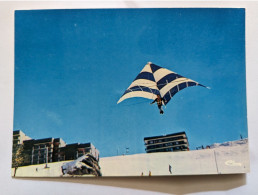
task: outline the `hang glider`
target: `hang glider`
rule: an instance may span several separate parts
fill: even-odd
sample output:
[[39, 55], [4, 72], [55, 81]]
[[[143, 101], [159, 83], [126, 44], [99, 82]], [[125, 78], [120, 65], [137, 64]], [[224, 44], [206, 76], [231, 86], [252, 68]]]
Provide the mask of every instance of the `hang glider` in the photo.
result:
[[156, 65], [150, 62], [148, 62], [142, 70], [120, 98], [117, 104], [128, 98], [139, 97], [155, 100], [158, 94], [165, 100], [164, 104], [166, 105], [176, 93], [183, 89], [187, 87], [194, 86], [201, 86], [206, 88], [210, 88], [188, 78], [182, 76], [174, 72]]

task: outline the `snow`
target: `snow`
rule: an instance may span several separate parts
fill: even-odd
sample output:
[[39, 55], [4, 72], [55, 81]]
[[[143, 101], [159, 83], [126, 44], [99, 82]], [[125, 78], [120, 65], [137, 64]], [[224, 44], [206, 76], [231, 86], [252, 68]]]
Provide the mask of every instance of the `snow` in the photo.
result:
[[77, 168], [80, 168], [84, 166], [88, 166], [81, 161], [86, 157], [84, 156], [82, 156], [80, 157], [76, 160], [70, 162], [64, 163], [62, 167], [64, 174], [68, 174], [67, 173], [76, 171]]
[[[176, 152], [149, 153], [119, 156], [100, 158], [99, 164], [101, 168], [102, 176], [149, 176], [149, 174], [153, 175], [188, 175], [211, 174], [223, 174], [242, 173], [246, 173], [250, 171], [248, 145], [248, 140], [244, 139], [220, 144], [213, 144], [210, 149], [196, 150], [192, 151]], [[18, 177], [54, 177], [63, 176], [61, 166], [62, 166], [69, 161], [62, 161], [64, 162], [48, 163], [49, 168], [45, 168], [45, 164], [22, 167], [18, 168], [16, 175]], [[13, 176], [13, 169], [12, 174]]]
[[90, 154], [86, 154], [73, 161], [69, 162], [63, 164], [61, 168], [64, 175], [68, 174], [71, 175], [92, 175], [101, 176], [100, 168], [98, 164], [98, 161], [91, 155]]
[[[151, 175], [189, 175], [208, 174], [220, 174], [241, 173], [245, 173], [250, 171], [249, 159], [248, 150], [248, 146], [247, 142], [237, 141], [230, 144], [225, 143], [217, 145], [213, 149], [194, 150], [196, 151], [177, 152], [155, 153], [129, 155], [125, 156], [111, 157], [101, 158], [100, 163], [102, 170], [103, 176], [139, 176], [143, 174], [144, 176], [148, 176], [151, 171]], [[171, 174], [169, 170], [169, 166], [173, 167], [172, 168], [172, 174]]]
[[216, 148], [224, 146], [235, 146], [239, 145], [246, 144], [248, 143], [248, 139], [246, 138], [244, 139], [233, 141], [232, 141], [221, 143], [215, 143], [211, 145], [210, 144], [210, 148]]

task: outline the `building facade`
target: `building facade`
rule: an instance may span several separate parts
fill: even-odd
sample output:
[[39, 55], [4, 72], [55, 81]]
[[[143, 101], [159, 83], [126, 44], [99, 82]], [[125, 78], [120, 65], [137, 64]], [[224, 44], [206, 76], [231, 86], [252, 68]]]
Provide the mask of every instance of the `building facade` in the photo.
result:
[[23, 141], [31, 139], [30, 137], [26, 135], [20, 130], [15, 130], [17, 131], [13, 131], [13, 145], [15, 145], [22, 144], [23, 142]]
[[177, 132], [179, 133], [175, 133], [166, 135], [149, 137], [145, 137], [144, 139], [145, 145], [145, 149], [146, 153], [161, 152], [170, 152], [183, 151], [187, 151], [189, 150], [189, 146], [188, 139], [185, 132]]
[[58, 158], [58, 153], [60, 149], [60, 147], [63, 147], [67, 144], [60, 138], [45, 138], [43, 139], [35, 139], [27, 140], [23, 142], [24, 146], [24, 152], [30, 157], [30, 161], [29, 164], [40, 164], [44, 163], [57, 162], [62, 160]]
[[13, 131], [13, 143], [12, 152], [13, 154], [16, 153], [17, 150], [19, 145], [24, 144], [22, 143], [26, 140], [30, 140], [31, 138], [23, 133], [21, 130], [15, 130], [17, 131]]
[[69, 160], [74, 160], [86, 154], [91, 154], [98, 162], [99, 158], [99, 152], [92, 143], [84, 143], [66, 144], [62, 138], [50, 138], [36, 139], [32, 139], [24, 134], [21, 130], [13, 132], [13, 153], [15, 149], [19, 145], [23, 146], [23, 153], [26, 160], [23, 165], [28, 165], [48, 163]]
[[64, 147], [60, 149], [60, 154], [63, 159], [68, 160], [73, 160], [78, 158], [86, 154], [91, 154], [98, 162], [99, 158], [99, 152], [92, 143], [72, 143], [74, 144], [69, 144]]

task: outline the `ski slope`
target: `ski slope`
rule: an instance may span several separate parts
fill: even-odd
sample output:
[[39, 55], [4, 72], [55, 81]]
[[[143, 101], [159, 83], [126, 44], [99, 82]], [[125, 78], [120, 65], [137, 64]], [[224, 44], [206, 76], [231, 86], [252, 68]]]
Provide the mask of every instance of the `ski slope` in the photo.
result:
[[[101, 168], [102, 176], [127, 176], [172, 175], [188, 175], [211, 174], [223, 174], [242, 173], [246, 173], [250, 171], [248, 145], [248, 139], [228, 142], [220, 144], [212, 144], [210, 149], [197, 150], [181, 152], [148, 153], [100, 158], [99, 164]], [[64, 162], [48, 163], [46, 169], [45, 164], [27, 166], [18, 168], [16, 175], [16, 177], [63, 177], [61, 166], [68, 161], [62, 161]], [[14, 172], [12, 168], [12, 177]]]

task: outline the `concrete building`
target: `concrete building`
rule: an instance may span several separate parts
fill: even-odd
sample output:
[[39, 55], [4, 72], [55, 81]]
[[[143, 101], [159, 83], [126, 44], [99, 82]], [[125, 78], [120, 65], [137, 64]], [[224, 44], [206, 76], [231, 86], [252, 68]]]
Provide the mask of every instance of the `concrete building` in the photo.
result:
[[61, 155], [63, 159], [68, 160], [74, 160], [86, 154], [91, 154], [98, 162], [99, 158], [99, 152], [92, 143], [75, 143], [71, 144], [68, 144], [64, 147], [60, 149], [61, 153], [59, 154]]
[[22, 144], [23, 142], [23, 141], [32, 139], [28, 136], [24, 134], [25, 133], [20, 130], [15, 130], [17, 131], [13, 131], [13, 145], [14, 145]]
[[50, 138], [36, 139], [32, 139], [24, 134], [22, 131], [18, 130], [19, 131], [13, 131], [13, 153], [17, 147], [17, 146], [22, 145], [23, 147], [23, 151], [25, 159], [24, 165], [30, 165], [47, 163], [63, 161], [68, 160], [74, 160], [86, 154], [90, 154], [95, 157], [98, 162], [99, 158], [99, 152], [92, 143], [82, 143], [66, 144], [62, 138]]
[[185, 132], [177, 132], [179, 133], [175, 133], [166, 135], [149, 137], [145, 137], [144, 139], [145, 145], [145, 149], [147, 153], [160, 152], [168, 152], [185, 151], [189, 150], [189, 145], [187, 137]]
[[23, 142], [24, 146], [24, 152], [28, 155], [30, 156], [30, 163], [28, 164], [39, 164], [53, 162], [57, 162], [62, 160], [58, 158], [58, 153], [61, 147], [63, 147], [67, 144], [60, 138], [45, 138], [43, 139], [35, 139], [27, 140]]
[[15, 154], [17, 150], [19, 145], [24, 144], [22, 143], [26, 140], [30, 140], [31, 138], [28, 136], [24, 134], [25, 133], [20, 130], [15, 130], [17, 131], [13, 131], [13, 142], [12, 153]]

